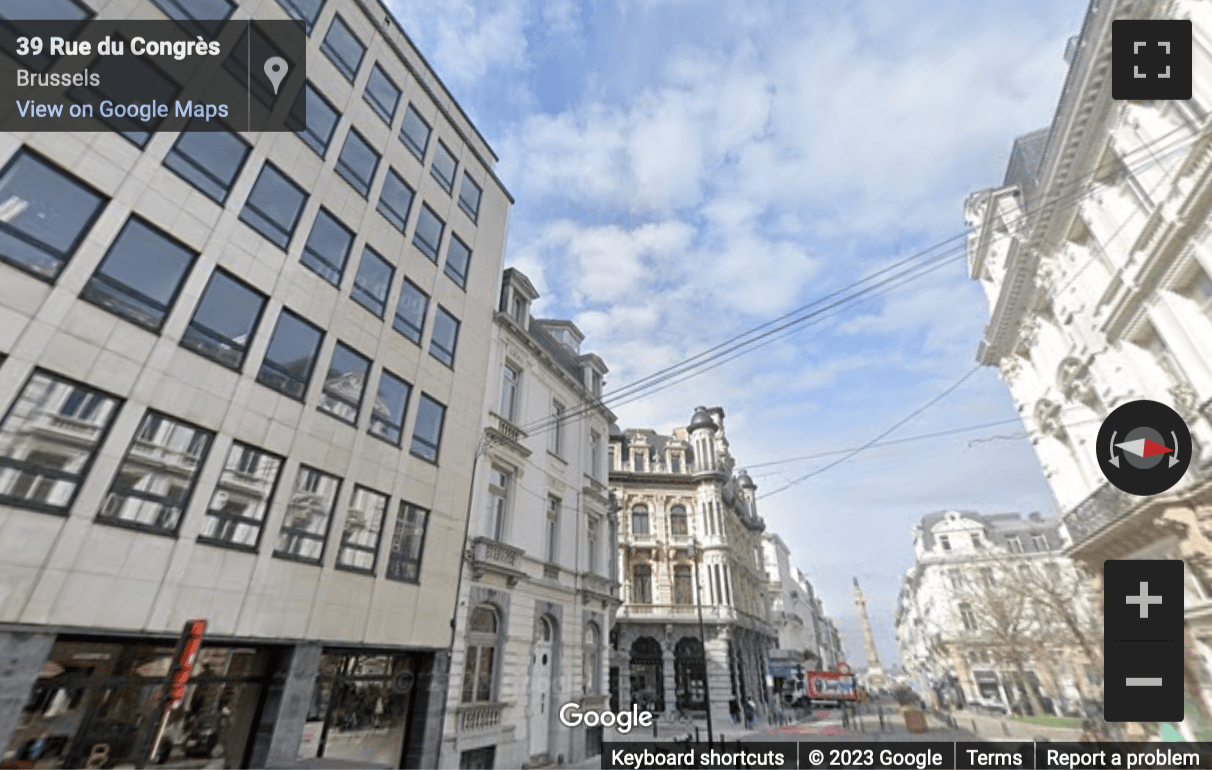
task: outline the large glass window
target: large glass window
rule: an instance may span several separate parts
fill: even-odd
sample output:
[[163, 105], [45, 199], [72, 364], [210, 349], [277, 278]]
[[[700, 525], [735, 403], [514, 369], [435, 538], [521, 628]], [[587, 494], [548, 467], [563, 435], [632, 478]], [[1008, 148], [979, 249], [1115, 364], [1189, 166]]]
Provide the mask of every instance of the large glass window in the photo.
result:
[[458, 202], [460, 207], [474, 223], [477, 220], [482, 191], [479, 185], [465, 172], [462, 181], [460, 189]]
[[466, 284], [471, 256], [471, 251], [463, 241], [456, 236], [452, 235], [448, 248], [444, 271], [460, 288], [465, 288]]
[[377, 209], [383, 216], [402, 232], [405, 230], [410, 208], [415, 196], [414, 192], [394, 170], [389, 170], [385, 177]]
[[365, 47], [349, 28], [338, 13], [334, 18], [320, 48], [346, 79], [353, 82], [365, 51]]
[[448, 193], [452, 193], [457, 163], [454, 155], [443, 142], [439, 139], [431, 169], [431, 174], [438, 182], [441, 187]]
[[224, 203], [250, 151], [250, 145], [236, 134], [228, 131], [191, 131], [182, 132], [163, 162], [165, 166], [172, 170], [193, 186], [221, 205]]
[[393, 328], [412, 341], [419, 344], [421, 339], [428, 305], [429, 297], [409, 280], [405, 278], [393, 322]]
[[[399, 767], [402, 763], [401, 752], [409, 723], [409, 710], [413, 697], [412, 690], [421, 672], [416, 657], [408, 653], [391, 655], [379, 653], [336, 651], [321, 656], [309, 711], [306, 716], [307, 733], [299, 743], [297, 759], [306, 760], [322, 757], [334, 765], [348, 767]], [[315, 764], [302, 761], [298, 765]]]
[[336, 172], [356, 190], [364, 196], [368, 195], [372, 180], [380, 157], [372, 148], [369, 143], [355, 131], [351, 129], [336, 163]]
[[412, 385], [384, 369], [380, 376], [377, 395], [371, 414], [369, 432], [399, 447]]
[[336, 566], [340, 568], [370, 573], [374, 573], [388, 500], [387, 496], [361, 486], [355, 486], [350, 506], [346, 516]]
[[333, 352], [319, 405], [319, 409], [347, 422], [356, 423], [370, 365], [370, 360], [338, 341]]
[[429, 511], [425, 510], [405, 501], [400, 501], [392, 537], [386, 574], [386, 578], [403, 582], [418, 582]]
[[352, 298], [380, 318], [384, 317], [387, 298], [394, 274], [394, 268], [380, 255], [369, 246], [365, 246], [351, 294]]
[[177, 295], [179, 289], [196, 256], [193, 252], [142, 220], [131, 217], [126, 223], [82, 293], [82, 297], [152, 331], [159, 330]]
[[0, 427], [0, 503], [66, 514], [120, 403], [118, 399], [43, 371], [36, 371], [23, 388]]
[[257, 328], [266, 300], [265, 296], [223, 271], [217, 269], [212, 275], [181, 341], [180, 345], [237, 371], [242, 367], [249, 343]]
[[401, 94], [401, 90], [395, 84], [379, 64], [376, 64], [365, 87], [364, 98], [380, 116], [390, 125], [396, 111]]
[[240, 546], [252, 549], [258, 545], [264, 522], [278, 482], [283, 462], [281, 457], [240, 442], [234, 442], [228, 454], [224, 468], [213, 493], [205, 515], [199, 540], [218, 544]]
[[316, 217], [300, 258], [303, 264], [334, 285], [339, 286], [354, 238], [354, 233], [333, 216], [328, 210], [321, 208]]
[[179, 22], [181, 27], [191, 35], [203, 35], [208, 38], [216, 37], [223, 24], [233, 13], [235, 6], [231, 0], [153, 0], [154, 4], [170, 18]]
[[423, 204], [419, 216], [414, 235], [413, 243], [436, 264], [438, 257], [438, 253], [444, 228], [444, 223], [427, 205]]
[[300, 465], [273, 555], [316, 563], [321, 560], [341, 482], [339, 478], [307, 466]]
[[0, 174], [0, 259], [43, 278], [54, 279], [73, 254], [106, 203], [102, 196], [70, 175], [22, 148]]
[[431, 126], [422, 118], [413, 105], [408, 106], [399, 135], [400, 140], [409, 148], [418, 159], [423, 161], [431, 133]]
[[238, 218], [281, 248], [286, 248], [297, 225], [308, 196], [305, 191], [287, 177], [271, 163], [266, 162]]
[[496, 614], [489, 606], [478, 606], [471, 609], [469, 623], [461, 698], [462, 703], [485, 702], [493, 700], [498, 622]]
[[[296, 106], [299, 100], [305, 100], [306, 126], [300, 126], [288, 116], [288, 126], [293, 129], [298, 129], [297, 136], [314, 151], [323, 158], [330, 143], [340, 118], [340, 113], [309, 81], [296, 98]], [[297, 108], [291, 111], [291, 115], [301, 114]]]
[[324, 0], [277, 0], [278, 4], [292, 17], [304, 22], [307, 33], [310, 34], [314, 24], [323, 6]]
[[121, 56], [100, 56], [89, 65], [90, 73], [97, 75], [91, 84], [72, 87], [67, 94], [69, 99], [91, 109], [97, 120], [107, 125], [140, 148], [144, 147], [162, 122], [164, 117], [156, 115], [146, 122], [137, 117], [103, 116], [101, 106], [104, 101], [125, 105], [156, 102], [163, 105], [173, 105], [181, 89], [176, 83], [146, 58], [130, 54]]
[[459, 328], [459, 320], [439, 305], [435, 315], [430, 346], [430, 355], [447, 365], [453, 367]]
[[300, 401], [304, 399], [323, 334], [321, 330], [284, 308], [279, 317], [257, 378], [259, 383]]
[[128, 524], [141, 528], [166, 533], [175, 533], [191, 496], [199, 473], [213, 439], [213, 433], [156, 412], [148, 411], [142, 420], [97, 517], [99, 521]]
[[428, 394], [422, 393], [419, 404], [410, 452], [415, 456], [436, 463], [439, 455], [441, 437], [446, 407], [432, 398]]

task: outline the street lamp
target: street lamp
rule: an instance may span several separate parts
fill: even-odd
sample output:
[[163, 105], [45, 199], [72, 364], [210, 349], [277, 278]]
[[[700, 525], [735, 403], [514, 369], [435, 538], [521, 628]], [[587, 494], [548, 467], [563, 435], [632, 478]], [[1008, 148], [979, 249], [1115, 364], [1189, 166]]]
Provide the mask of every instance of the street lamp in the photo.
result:
[[695, 601], [697, 612], [701, 643], [703, 654], [703, 674], [704, 700], [706, 708], [706, 715], [709, 746], [714, 745], [713, 728], [709, 688], [709, 679], [706, 644], [706, 640], [701, 601], [698, 566], [701, 553], [696, 538], [687, 548], [687, 553], [694, 563]]

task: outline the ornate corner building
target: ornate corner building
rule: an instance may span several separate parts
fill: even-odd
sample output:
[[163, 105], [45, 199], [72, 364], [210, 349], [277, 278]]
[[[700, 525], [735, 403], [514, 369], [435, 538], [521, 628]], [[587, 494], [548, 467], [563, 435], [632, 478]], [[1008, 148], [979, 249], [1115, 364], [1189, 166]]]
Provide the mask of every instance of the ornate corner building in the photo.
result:
[[[766, 526], [756, 512], [756, 486], [744, 471], [735, 472], [724, 429], [724, 410], [698, 407], [688, 427], [663, 436], [651, 430], [628, 430], [610, 435], [610, 487], [619, 508], [618, 568], [622, 587], [622, 602], [611, 639], [610, 689], [613, 708], [671, 712], [676, 709], [703, 713], [709, 704], [715, 725], [729, 725], [730, 701], [753, 700], [760, 711], [768, 711], [774, 703], [766, 683], [768, 655], [779, 643], [768, 606], [763, 534]], [[700, 634], [699, 609], [705, 631]]]
[[[991, 317], [978, 351], [979, 362], [998, 367], [1024, 422], [1072, 540], [1068, 553], [1098, 576], [1106, 559], [1183, 559], [1187, 566], [1187, 720], [1172, 727], [1189, 739], [1209, 740], [1212, 697], [1212, 414], [1212, 165], [1212, 7], [1188, 0], [1148, 3], [1117, 0], [1090, 5], [1080, 36], [1070, 41], [1068, 76], [1051, 126], [1016, 140], [1003, 185], [971, 194], [964, 209], [972, 230], [967, 247], [968, 269], [990, 299]], [[1099, 469], [1094, 440], [1101, 421], [1119, 405], [1138, 398], [1163, 402], [1181, 414], [1191, 429], [1194, 452], [1184, 480], [1166, 493], [1149, 499], [1123, 494], [1106, 482]], [[1194, 98], [1183, 101], [1113, 101], [1111, 93], [1111, 27], [1117, 18], [1191, 19], [1193, 31]]]

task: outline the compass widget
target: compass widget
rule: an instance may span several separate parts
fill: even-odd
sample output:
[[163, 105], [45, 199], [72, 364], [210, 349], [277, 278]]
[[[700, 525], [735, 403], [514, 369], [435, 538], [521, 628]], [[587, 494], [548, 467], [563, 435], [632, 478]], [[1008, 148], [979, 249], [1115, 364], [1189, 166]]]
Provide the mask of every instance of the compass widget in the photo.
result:
[[1097, 442], [1098, 459], [1102, 472], [1114, 486], [1130, 494], [1146, 496], [1159, 494], [1175, 486], [1185, 473], [1190, 462], [1191, 444], [1190, 432], [1182, 418], [1171, 407], [1149, 400], [1138, 400], [1121, 405], [1107, 417], [1099, 431]]

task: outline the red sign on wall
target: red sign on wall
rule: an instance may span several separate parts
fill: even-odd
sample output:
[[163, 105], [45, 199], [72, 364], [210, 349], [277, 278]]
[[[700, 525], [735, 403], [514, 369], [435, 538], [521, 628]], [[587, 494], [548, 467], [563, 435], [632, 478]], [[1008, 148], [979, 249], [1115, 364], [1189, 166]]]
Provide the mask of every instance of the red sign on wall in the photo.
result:
[[858, 700], [858, 692], [854, 678], [851, 674], [838, 671], [832, 672], [806, 672], [808, 694], [811, 699], [836, 700]]

